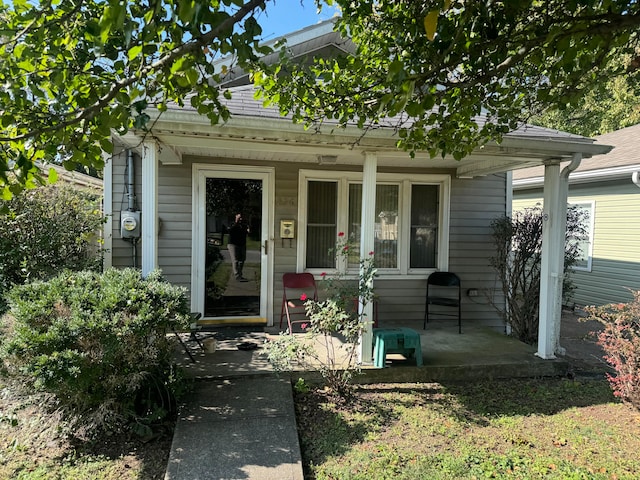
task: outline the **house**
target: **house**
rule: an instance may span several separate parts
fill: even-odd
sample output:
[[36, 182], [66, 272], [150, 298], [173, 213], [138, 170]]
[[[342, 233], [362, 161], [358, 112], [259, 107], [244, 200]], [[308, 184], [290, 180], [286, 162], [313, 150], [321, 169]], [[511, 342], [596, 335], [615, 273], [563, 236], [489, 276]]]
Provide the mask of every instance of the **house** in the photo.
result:
[[[203, 314], [203, 322], [280, 324], [283, 273], [309, 271], [319, 280], [323, 273], [341, 269], [356, 276], [359, 256], [364, 259], [372, 250], [380, 272], [375, 282], [381, 326], [386, 317], [404, 321], [408, 325], [422, 325], [427, 275], [436, 270], [457, 272], [465, 291], [491, 289], [497, 280], [488, 260], [493, 252], [490, 222], [511, 209], [506, 171], [546, 163], [559, 179], [559, 160], [603, 154], [609, 149], [583, 137], [527, 125], [507, 135], [500, 144], [488, 144], [461, 161], [450, 158], [430, 158], [426, 152], [417, 152], [414, 158], [396, 147], [397, 139], [392, 121], [365, 132], [354, 126], [339, 128], [329, 120], [317, 129], [306, 129], [254, 99], [254, 89], [239, 73], [227, 104], [233, 116], [228, 122], [214, 126], [192, 108], [174, 106], [161, 115], [152, 112], [152, 132], [134, 132], [114, 139], [116, 149], [112, 155], [105, 155], [105, 203], [109, 219], [106, 228], [109, 267], [140, 266], [145, 273], [159, 267], [169, 281], [189, 288], [192, 310]], [[226, 242], [233, 217], [241, 211], [250, 229], [244, 273], [251, 282], [237, 283], [231, 277]], [[329, 21], [289, 36], [289, 48], [297, 54], [346, 48]], [[463, 322], [476, 322], [503, 330], [504, 326], [488, 300], [466, 296], [463, 300]], [[358, 247], [347, 265], [336, 265], [329, 251], [341, 232]], [[543, 358], [552, 358], [556, 349], [551, 336], [538, 347]], [[362, 340], [362, 360], [371, 359], [371, 328]]]
[[57, 165], [47, 165], [46, 169], [51, 168], [56, 169], [58, 176], [57, 183], [61, 185], [68, 185], [88, 190], [97, 194], [102, 195], [104, 185], [102, 179], [78, 172], [74, 171], [69, 171]]
[[[585, 242], [581, 259], [573, 270], [572, 279], [577, 287], [571, 299], [572, 304], [581, 306], [623, 302], [631, 301], [632, 295], [629, 289], [640, 290], [640, 124], [596, 137], [598, 142], [614, 146], [614, 150], [603, 156], [586, 159], [569, 175], [568, 202], [588, 212], [590, 221], [588, 227], [589, 240]], [[513, 210], [519, 210], [542, 202], [543, 176], [543, 167], [533, 167], [513, 172]]]

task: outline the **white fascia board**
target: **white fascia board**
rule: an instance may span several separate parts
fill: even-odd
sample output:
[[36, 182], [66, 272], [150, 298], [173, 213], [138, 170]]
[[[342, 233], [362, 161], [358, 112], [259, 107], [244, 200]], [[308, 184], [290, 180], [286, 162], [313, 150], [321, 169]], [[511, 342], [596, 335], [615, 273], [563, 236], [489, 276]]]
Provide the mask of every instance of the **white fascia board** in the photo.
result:
[[609, 153], [613, 148], [613, 146], [593, 143], [592, 139], [571, 139], [560, 137], [527, 137], [513, 134], [504, 136], [499, 144], [495, 142], [491, 142], [487, 145], [497, 146], [499, 148], [512, 148], [530, 151], [536, 151], [549, 155], [571, 155], [574, 153], [581, 153], [586, 158], [595, 155], [599, 155]]
[[[633, 173], [640, 170], [640, 164], [621, 167], [616, 167], [578, 172], [573, 172], [569, 177], [569, 184], [596, 182], [614, 180], [633, 175]], [[542, 187], [544, 183], [544, 177], [532, 177], [513, 181], [513, 188], [517, 190], [522, 189], [538, 187]]]
[[287, 144], [308, 144], [312, 145], [353, 149], [367, 149], [386, 150], [392, 152], [397, 151], [397, 138], [392, 128], [370, 130], [363, 137], [363, 131], [355, 127], [344, 127], [326, 124], [317, 129], [312, 128], [306, 129], [303, 124], [295, 123], [289, 118], [276, 119], [260, 117], [245, 117], [234, 115], [226, 122], [212, 125], [207, 117], [198, 115], [193, 112], [183, 113], [174, 112], [163, 114], [159, 120], [154, 122], [153, 134], [161, 138], [165, 138], [167, 134], [175, 136], [182, 135], [214, 138], [217, 136], [225, 138], [252, 139], [268, 142], [269, 141]]

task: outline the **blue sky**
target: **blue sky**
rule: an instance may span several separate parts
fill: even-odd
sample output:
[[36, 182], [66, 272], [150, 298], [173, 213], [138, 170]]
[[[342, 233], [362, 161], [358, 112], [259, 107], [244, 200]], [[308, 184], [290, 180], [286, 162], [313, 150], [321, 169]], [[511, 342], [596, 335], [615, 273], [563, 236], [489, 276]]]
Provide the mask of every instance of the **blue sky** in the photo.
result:
[[303, 28], [331, 18], [335, 15], [336, 11], [335, 7], [330, 8], [325, 5], [319, 15], [314, 0], [276, 0], [273, 2], [268, 2], [266, 12], [262, 13], [258, 19], [258, 21], [263, 28], [263, 40], [268, 41], [286, 34], [299, 30]]

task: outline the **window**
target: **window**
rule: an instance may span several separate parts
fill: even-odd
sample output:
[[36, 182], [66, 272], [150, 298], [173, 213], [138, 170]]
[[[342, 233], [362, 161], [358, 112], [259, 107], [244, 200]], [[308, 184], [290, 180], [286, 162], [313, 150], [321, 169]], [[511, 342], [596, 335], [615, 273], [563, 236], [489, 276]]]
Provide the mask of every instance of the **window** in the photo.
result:
[[[450, 177], [445, 175], [413, 175], [410, 179], [394, 174], [377, 174], [376, 203], [374, 223], [374, 259], [380, 274], [407, 274], [447, 268], [448, 252], [448, 204]], [[356, 172], [333, 172], [302, 170], [300, 174], [299, 231], [298, 254], [299, 270], [324, 271], [344, 267], [335, 265], [335, 258], [331, 251], [335, 244], [339, 232], [343, 232], [350, 243], [355, 247], [347, 262], [346, 269], [355, 271], [359, 264], [359, 249], [362, 207], [362, 187], [361, 174]]]
[[307, 236], [306, 264], [308, 268], [333, 268], [335, 263], [333, 257], [330, 253], [330, 249], [334, 246], [337, 233], [337, 182], [325, 181], [309, 181], [308, 186]]
[[594, 227], [595, 209], [595, 202], [591, 201], [581, 201], [577, 202], [569, 201], [569, 207], [575, 208], [579, 217], [583, 219], [585, 230], [585, 237], [578, 242], [579, 255], [576, 264], [572, 267], [576, 270], [585, 271], [591, 271], [592, 263]]

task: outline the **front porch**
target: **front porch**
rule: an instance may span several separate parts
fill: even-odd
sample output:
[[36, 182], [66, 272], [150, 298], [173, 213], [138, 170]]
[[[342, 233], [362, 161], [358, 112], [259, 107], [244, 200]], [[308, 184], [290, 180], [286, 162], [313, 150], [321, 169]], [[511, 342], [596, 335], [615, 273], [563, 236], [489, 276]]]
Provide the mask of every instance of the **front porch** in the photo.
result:
[[[537, 347], [525, 344], [496, 330], [469, 322], [463, 325], [463, 334], [458, 334], [456, 325], [449, 322], [431, 322], [424, 331], [421, 325], [392, 325], [385, 321], [385, 328], [404, 327], [412, 328], [420, 334], [423, 366], [417, 367], [414, 361], [397, 354], [387, 355], [387, 367], [382, 369], [369, 365], [362, 367], [362, 375], [356, 376], [355, 383], [401, 382], [466, 381], [482, 378], [530, 377], [567, 375], [571, 369], [571, 363], [566, 357], [550, 360], [544, 360], [535, 355]], [[186, 342], [196, 361], [192, 363], [181, 347], [176, 350], [177, 361], [184, 369], [188, 377], [198, 379], [212, 379], [271, 373], [273, 370], [261, 346], [268, 337], [278, 335], [278, 328], [253, 329], [249, 327], [223, 328], [200, 333], [200, 338], [218, 338], [215, 353], [205, 353], [193, 342]], [[310, 380], [317, 378], [316, 373], [302, 370], [291, 373], [292, 378], [303, 377]], [[249, 351], [238, 350], [238, 345], [245, 342], [256, 343], [259, 348]]]

